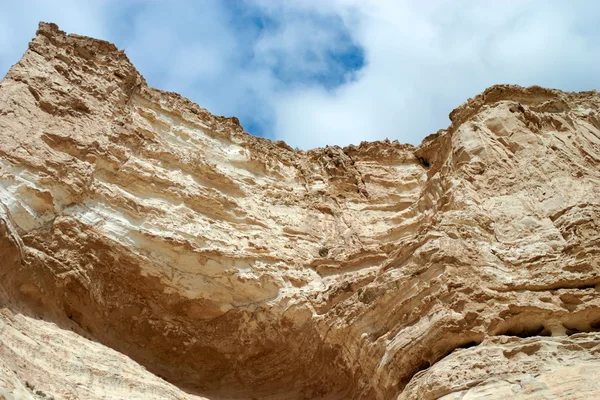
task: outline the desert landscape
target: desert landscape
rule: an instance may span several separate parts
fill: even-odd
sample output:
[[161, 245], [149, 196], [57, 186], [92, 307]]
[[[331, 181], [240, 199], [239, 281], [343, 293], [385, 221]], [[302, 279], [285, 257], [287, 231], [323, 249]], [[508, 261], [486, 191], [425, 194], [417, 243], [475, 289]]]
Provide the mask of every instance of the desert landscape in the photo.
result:
[[572, 93], [538, 87], [492, 86], [450, 113], [451, 125], [425, 138], [419, 147], [388, 140], [344, 147], [332, 146], [304, 151], [246, 133], [237, 118], [217, 116], [177, 94], [151, 88], [122, 51], [108, 42], [65, 33], [52, 23], [41, 23], [27, 51], [0, 84], [0, 399], [445, 399], [589, 399], [600, 398], [600, 94], [596, 91]]

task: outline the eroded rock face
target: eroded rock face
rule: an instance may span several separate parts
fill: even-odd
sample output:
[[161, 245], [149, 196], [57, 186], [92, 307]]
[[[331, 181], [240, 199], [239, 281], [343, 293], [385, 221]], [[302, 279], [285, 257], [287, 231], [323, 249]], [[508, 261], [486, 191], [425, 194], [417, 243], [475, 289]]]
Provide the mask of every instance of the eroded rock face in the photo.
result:
[[589, 398], [600, 396], [600, 259], [600, 95], [596, 92], [568, 93], [536, 87], [494, 86], [451, 113], [452, 126], [425, 139], [419, 147], [383, 142], [301, 151], [244, 133], [236, 118], [217, 117], [176, 94], [150, 88], [121, 51], [109, 43], [61, 32], [55, 25], [42, 23], [28, 50], [0, 84], [0, 302], [0, 396], [75, 398], [167, 398], [364, 399]]

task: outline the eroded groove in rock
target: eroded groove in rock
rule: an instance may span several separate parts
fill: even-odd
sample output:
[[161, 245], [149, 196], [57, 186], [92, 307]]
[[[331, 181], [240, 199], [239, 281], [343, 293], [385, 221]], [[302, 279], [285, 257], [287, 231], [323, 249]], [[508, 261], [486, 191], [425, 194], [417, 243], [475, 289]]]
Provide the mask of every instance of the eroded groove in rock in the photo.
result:
[[583, 399], [600, 396], [597, 384], [600, 318], [600, 96], [597, 92], [569, 93], [536, 87], [494, 86], [452, 111], [450, 127], [426, 138], [419, 147], [387, 141], [301, 151], [246, 134], [236, 118], [217, 117], [178, 95], [150, 88], [123, 53], [109, 43], [61, 32], [55, 25], [42, 23], [28, 50], [0, 84], [0, 387], [0, 396], [74, 398], [167, 398], [364, 399], [557, 398], [568, 390]]

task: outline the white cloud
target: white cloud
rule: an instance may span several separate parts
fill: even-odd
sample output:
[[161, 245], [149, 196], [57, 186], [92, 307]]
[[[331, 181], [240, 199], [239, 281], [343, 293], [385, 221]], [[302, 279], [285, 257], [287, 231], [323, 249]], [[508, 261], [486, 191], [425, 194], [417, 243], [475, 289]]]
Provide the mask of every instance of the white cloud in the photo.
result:
[[[99, 1], [26, 2], [5, 4], [0, 19], [0, 72], [19, 59], [40, 20], [57, 22], [63, 30], [108, 39], [125, 48], [133, 62], [152, 84], [166, 90], [178, 91], [217, 114], [238, 116], [249, 130], [259, 129], [269, 136], [303, 148], [389, 138], [417, 144], [424, 136], [448, 125], [447, 114], [468, 98], [497, 83], [537, 84], [567, 90], [599, 89], [600, 77], [596, 71], [600, 61], [600, 7], [591, 2], [573, 1], [566, 3], [552, 0], [460, 1], [439, 0], [422, 2], [383, 0], [282, 1], [250, 0], [242, 2], [208, 1], [125, 3]], [[354, 44], [363, 50], [366, 64], [360, 71], [343, 71], [335, 55], [349, 51]]]
[[[454, 1], [420, 2], [377, 1], [358, 3], [338, 3], [340, 15], [352, 15], [348, 8], [353, 7], [356, 24], [351, 31], [354, 38], [365, 50], [367, 64], [358, 79], [332, 92], [313, 86], [277, 94], [276, 107], [276, 133], [293, 145], [304, 147], [354, 143], [361, 141], [388, 138], [416, 144], [426, 135], [447, 126], [449, 112], [468, 98], [497, 83], [535, 84], [569, 90], [593, 89], [600, 87], [600, 78], [594, 71], [600, 60], [598, 29], [589, 17], [590, 13], [599, 16], [598, 7], [590, 8], [581, 3], [537, 2], [458, 2]], [[577, 32], [582, 18], [588, 19], [590, 29], [583, 34]]]

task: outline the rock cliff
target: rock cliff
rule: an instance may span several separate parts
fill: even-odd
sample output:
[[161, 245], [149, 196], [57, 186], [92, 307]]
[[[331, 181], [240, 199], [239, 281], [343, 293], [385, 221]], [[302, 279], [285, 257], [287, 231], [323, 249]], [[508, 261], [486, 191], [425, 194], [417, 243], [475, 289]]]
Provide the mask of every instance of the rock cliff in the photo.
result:
[[60, 31], [56, 25], [43, 23], [22, 59], [13, 66], [0, 85], [0, 398], [42, 399], [114, 398], [243, 399], [585, 399], [600, 397], [600, 96], [599, 92], [568, 93], [536, 87], [494, 86], [452, 111], [450, 127], [426, 138], [419, 147], [387, 141], [301, 151], [245, 133], [236, 118], [217, 117], [177, 94], [150, 88], [122, 51], [109, 43]]

